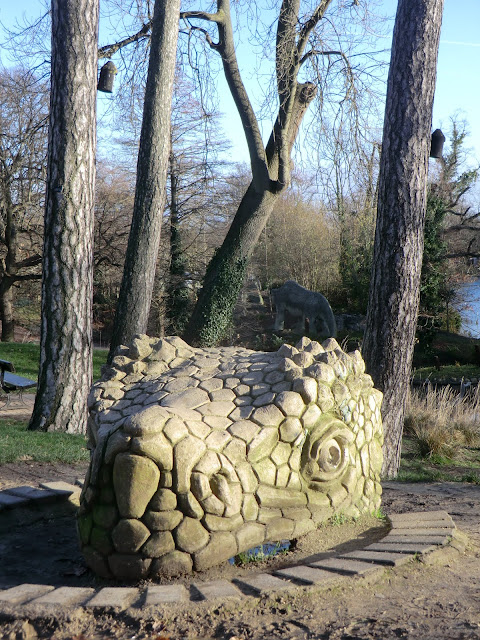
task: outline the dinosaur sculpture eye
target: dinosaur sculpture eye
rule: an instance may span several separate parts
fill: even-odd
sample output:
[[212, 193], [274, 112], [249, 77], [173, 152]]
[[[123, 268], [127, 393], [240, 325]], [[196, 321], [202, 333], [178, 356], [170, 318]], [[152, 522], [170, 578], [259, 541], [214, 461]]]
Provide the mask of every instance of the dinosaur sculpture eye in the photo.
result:
[[301, 465], [301, 471], [304, 478], [312, 489], [323, 490], [332, 483], [338, 481], [345, 473], [350, 463], [349, 446], [354, 441], [354, 435], [342, 422], [330, 416], [324, 416], [307, 436], [302, 452]]

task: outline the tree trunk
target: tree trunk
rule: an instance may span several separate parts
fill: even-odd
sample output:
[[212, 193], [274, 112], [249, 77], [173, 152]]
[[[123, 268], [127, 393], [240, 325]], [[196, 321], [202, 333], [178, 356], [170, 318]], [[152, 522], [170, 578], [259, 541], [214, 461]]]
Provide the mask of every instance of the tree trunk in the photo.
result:
[[180, 0], [155, 1], [152, 29], [150, 55], [137, 167], [137, 176], [134, 209], [126, 255], [123, 277], [115, 317], [109, 355], [109, 362], [113, 357], [119, 344], [129, 343], [136, 333], [145, 333], [150, 309], [165, 200], [165, 189], [170, 148], [170, 122], [180, 6]]
[[[281, 166], [278, 142], [283, 127], [278, 118], [265, 151], [270, 182], [262, 180], [260, 175], [254, 176], [240, 204], [224, 241], [213, 257], [208, 266], [203, 285], [189, 323], [183, 337], [192, 346], [212, 346], [218, 343], [225, 335], [231, 323], [233, 311], [242, 286], [248, 261], [254, 249], [278, 198], [288, 185], [285, 183], [279, 184], [278, 179], [279, 170]], [[303, 118], [316, 92], [316, 88], [310, 83], [298, 84], [292, 111], [292, 122], [288, 131], [287, 153], [289, 157]]]
[[273, 209], [276, 200], [280, 194], [265, 190], [261, 192], [255, 191], [253, 180], [243, 197], [225, 240], [210, 261], [197, 302], [183, 337], [191, 346], [213, 346], [223, 338], [231, 323], [233, 309], [237, 301], [244, 279], [248, 260]]
[[92, 375], [91, 330], [92, 298], [92, 262], [96, 133], [96, 98], [98, 23], [98, 0], [52, 0], [52, 55], [48, 161], [44, 235], [40, 369], [37, 394], [29, 430], [85, 433], [87, 416], [86, 403]]
[[3, 342], [14, 342], [14, 335], [15, 325], [13, 308], [14, 310], [13, 280], [5, 275], [1, 278], [0, 287], [0, 318], [2, 323], [1, 340]]
[[436, 77], [437, 56], [443, 7], [443, 0], [399, 0], [394, 30], [388, 84], [379, 181], [377, 218], [372, 275], [363, 348], [367, 369], [375, 384], [384, 394], [382, 410], [385, 437], [383, 475], [388, 478], [396, 477], [399, 467], [405, 405], [410, 379], [419, 301], [419, 289], [423, 250], [423, 238], [426, 203], [428, 159], [430, 148], [432, 111]]
[[[10, 342], [14, 341], [15, 322], [14, 317], [14, 294], [13, 287], [17, 270], [17, 260], [19, 245], [18, 235], [15, 222], [14, 207], [12, 201], [12, 196], [11, 192], [12, 186], [11, 180], [5, 180], [2, 185], [4, 193], [2, 198], [5, 212], [5, 222], [4, 239], [6, 254], [1, 266], [2, 273], [0, 284], [0, 318], [2, 322], [1, 342]], [[6, 161], [4, 164], [9, 165]]]
[[166, 308], [168, 320], [168, 331], [170, 335], [180, 335], [184, 330], [188, 320], [189, 306], [189, 291], [186, 281], [186, 255], [182, 249], [178, 192], [179, 192], [179, 167], [173, 156], [173, 151], [169, 162], [170, 184], [170, 261], [168, 277]]

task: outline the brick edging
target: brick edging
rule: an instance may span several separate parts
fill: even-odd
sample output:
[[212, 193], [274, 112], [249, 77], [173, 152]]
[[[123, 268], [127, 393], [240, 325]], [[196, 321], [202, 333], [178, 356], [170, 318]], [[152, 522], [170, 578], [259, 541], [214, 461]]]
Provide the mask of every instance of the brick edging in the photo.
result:
[[[383, 539], [364, 548], [320, 560], [305, 559], [299, 564], [286, 568], [234, 578], [230, 580], [192, 581], [188, 588], [182, 584], [154, 585], [144, 587], [105, 587], [97, 589], [89, 587], [54, 587], [50, 585], [23, 584], [0, 591], [0, 610], [13, 615], [23, 615], [28, 612], [32, 616], [49, 615], [71, 611], [80, 608], [97, 612], [130, 610], [139, 612], [152, 606], [182, 605], [228, 598], [240, 599], [265, 595], [276, 591], [314, 585], [327, 587], [342, 579], [374, 574], [381, 575], [386, 567], [398, 566], [410, 561], [419, 555], [428, 554], [450, 543], [455, 534], [456, 528], [454, 521], [446, 511], [430, 511], [390, 515], [391, 530]], [[79, 488], [65, 483], [43, 483], [40, 489], [32, 487], [17, 487], [0, 491], [0, 511], [16, 507], [68, 499]]]

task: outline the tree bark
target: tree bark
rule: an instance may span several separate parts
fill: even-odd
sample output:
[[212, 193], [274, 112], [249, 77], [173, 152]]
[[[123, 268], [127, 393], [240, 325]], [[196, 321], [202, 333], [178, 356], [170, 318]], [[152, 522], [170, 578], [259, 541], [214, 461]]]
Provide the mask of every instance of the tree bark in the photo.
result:
[[399, 0], [394, 30], [388, 84], [379, 181], [377, 219], [372, 273], [363, 350], [367, 368], [375, 384], [384, 394], [382, 410], [385, 437], [383, 475], [388, 478], [396, 476], [399, 468], [405, 404], [409, 386], [419, 302], [419, 289], [423, 250], [424, 225], [426, 205], [428, 160], [430, 146], [432, 111], [436, 77], [437, 56], [444, 0]]
[[0, 283], [0, 318], [2, 323], [1, 340], [3, 342], [14, 342], [15, 324], [13, 309], [14, 300], [13, 291], [13, 282], [4, 275]]
[[189, 310], [189, 291], [186, 280], [186, 255], [182, 248], [182, 243], [180, 225], [179, 196], [180, 171], [172, 150], [169, 162], [170, 194], [170, 262], [168, 274], [168, 281], [166, 294], [166, 309], [168, 321], [168, 334], [180, 335], [184, 330], [188, 320]]
[[91, 324], [92, 302], [92, 254], [95, 176], [97, 53], [98, 39], [98, 0], [52, 0], [52, 53], [49, 137], [43, 259], [41, 345], [38, 390], [29, 430], [85, 433], [87, 413], [86, 402], [92, 378]]
[[14, 219], [13, 206], [10, 193], [11, 185], [11, 181], [5, 181], [3, 198], [6, 212], [5, 219], [4, 239], [6, 251], [6, 254], [1, 266], [0, 293], [0, 318], [2, 323], [1, 342], [8, 342], [14, 341], [15, 326], [14, 313], [14, 297], [13, 286], [15, 279], [18, 250], [18, 235]]
[[152, 294], [165, 199], [165, 190], [170, 149], [170, 129], [171, 109], [180, 9], [180, 0], [155, 1], [150, 54], [137, 168], [137, 176], [134, 209], [126, 256], [123, 277], [115, 317], [109, 355], [110, 362], [118, 346], [130, 342], [135, 334], [146, 332]]
[[272, 192], [268, 190], [257, 192], [252, 180], [241, 202], [224, 242], [213, 257], [208, 266], [201, 291], [183, 338], [193, 346], [214, 346], [226, 333], [231, 322], [232, 313], [243, 283], [248, 260], [281, 192]]
[[[278, 183], [278, 176], [281, 165], [281, 149], [278, 143], [283, 125], [278, 119], [266, 148], [265, 153], [270, 182], [261, 187], [263, 181], [253, 179], [240, 203], [224, 242], [213, 257], [208, 266], [203, 285], [193, 312], [183, 337], [190, 345], [212, 346], [218, 343], [225, 335], [231, 322], [232, 314], [243, 282], [248, 261], [254, 249], [277, 200], [286, 187], [288, 183]], [[288, 157], [289, 157], [302, 120], [317, 90], [312, 83], [298, 84], [288, 131], [283, 133], [288, 136]]]
[[203, 286], [183, 338], [192, 345], [211, 346], [219, 342], [225, 335], [231, 322], [233, 310], [243, 281], [248, 260], [280, 194], [290, 185], [291, 152], [302, 120], [318, 89], [312, 82], [298, 83], [298, 77], [309, 36], [314, 28], [323, 17], [332, 0], [322, 0], [309, 19], [298, 29], [300, 0], [282, 0], [277, 28], [276, 49], [276, 73], [279, 108], [273, 131], [265, 149], [258, 123], [240, 74], [236, 56], [229, 0], [217, 0], [217, 13], [185, 12], [181, 16], [187, 19], [198, 19], [216, 22], [218, 29], [218, 43], [213, 43], [210, 37], [206, 41], [221, 54], [226, 80], [240, 116], [248, 146], [252, 171], [252, 181], [239, 207], [225, 240], [209, 264]]

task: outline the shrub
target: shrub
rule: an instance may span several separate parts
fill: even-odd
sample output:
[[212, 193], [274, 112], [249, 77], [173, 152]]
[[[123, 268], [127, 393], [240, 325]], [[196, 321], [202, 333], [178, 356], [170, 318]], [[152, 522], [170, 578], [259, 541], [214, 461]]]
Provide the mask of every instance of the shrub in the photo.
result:
[[408, 401], [405, 422], [405, 434], [414, 438], [420, 457], [437, 459], [455, 457], [462, 446], [472, 446], [480, 443], [480, 395], [478, 388], [474, 396], [462, 398], [448, 385], [439, 389], [426, 384], [421, 390], [416, 390], [411, 393]]

